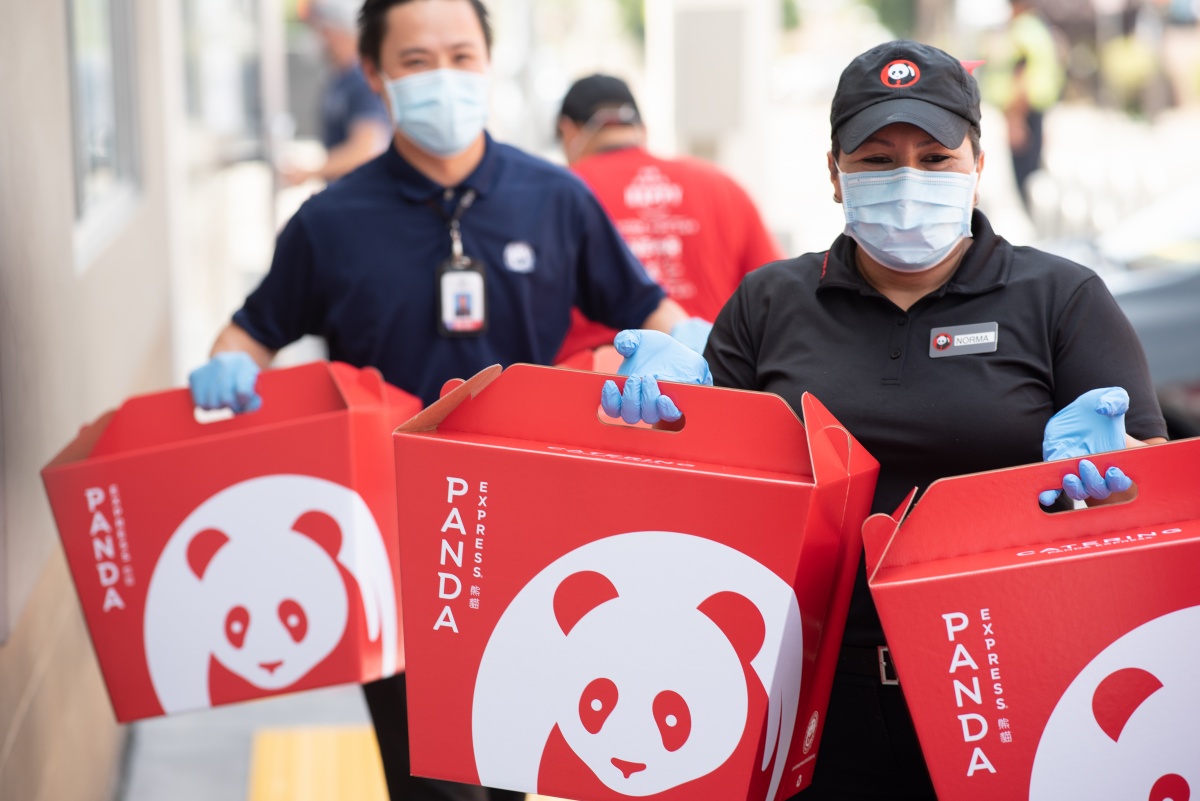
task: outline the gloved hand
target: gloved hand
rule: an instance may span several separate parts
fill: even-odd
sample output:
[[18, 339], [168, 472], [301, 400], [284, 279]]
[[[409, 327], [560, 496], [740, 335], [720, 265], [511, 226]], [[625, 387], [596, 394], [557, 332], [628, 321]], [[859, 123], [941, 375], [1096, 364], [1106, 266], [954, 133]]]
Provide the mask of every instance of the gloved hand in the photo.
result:
[[704, 352], [708, 337], [713, 327], [712, 323], [698, 317], [691, 317], [678, 323], [671, 329], [671, 336], [689, 348], [702, 355]]
[[673, 422], [683, 416], [671, 399], [660, 393], [657, 380], [712, 385], [712, 378], [707, 364], [702, 357], [670, 336], [654, 330], [624, 330], [613, 339], [616, 350], [625, 358], [617, 373], [627, 376], [623, 393], [617, 389], [615, 382], [607, 380], [602, 389], [601, 405], [607, 416], [620, 418], [630, 424], [640, 421], [652, 424], [661, 421]]
[[[1095, 389], [1085, 393], [1053, 416], [1044, 428], [1043, 455], [1045, 461], [1074, 458], [1123, 449], [1126, 445], [1124, 416], [1129, 406], [1129, 396], [1122, 387]], [[1103, 476], [1092, 462], [1082, 459], [1079, 465], [1079, 474], [1069, 474], [1063, 478], [1063, 489], [1071, 500], [1104, 499], [1114, 492], [1124, 492], [1133, 482], [1117, 467], [1110, 467]], [[1053, 504], [1060, 494], [1060, 490], [1049, 490], [1039, 494], [1039, 502], [1046, 507]]]
[[191, 372], [189, 376], [189, 385], [194, 403], [202, 409], [210, 410], [228, 408], [237, 413], [254, 412], [262, 406], [262, 400], [255, 390], [256, 381], [260, 368], [250, 355], [241, 351], [224, 351], [216, 354], [204, 365]]

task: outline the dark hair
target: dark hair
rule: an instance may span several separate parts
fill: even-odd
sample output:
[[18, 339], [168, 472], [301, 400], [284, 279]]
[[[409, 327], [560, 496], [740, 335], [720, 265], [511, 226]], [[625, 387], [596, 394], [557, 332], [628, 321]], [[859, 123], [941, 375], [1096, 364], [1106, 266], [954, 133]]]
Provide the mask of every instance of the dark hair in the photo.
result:
[[[981, 151], [981, 129], [977, 126], [972, 124], [968, 126], [967, 137], [971, 145], [972, 152], [975, 160], [978, 161]], [[842, 153], [839, 139], [836, 133], [831, 134], [831, 149], [835, 160], [839, 158]]]
[[[380, 61], [382, 43], [387, 32], [387, 15], [392, 7], [406, 3], [413, 0], [365, 0], [358, 16], [359, 37], [358, 48], [360, 56], [378, 66]], [[465, 0], [470, 3], [478, 19], [483, 32], [488, 52], [490, 53], [493, 41], [492, 30], [487, 9], [481, 0]]]

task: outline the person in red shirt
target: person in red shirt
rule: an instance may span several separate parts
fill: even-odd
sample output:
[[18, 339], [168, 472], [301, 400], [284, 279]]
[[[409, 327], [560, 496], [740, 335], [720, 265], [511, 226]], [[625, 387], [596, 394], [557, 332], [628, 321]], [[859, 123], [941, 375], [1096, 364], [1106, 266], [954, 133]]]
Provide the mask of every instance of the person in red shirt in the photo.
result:
[[[709, 163], [690, 158], [666, 159], [654, 156], [645, 149], [645, 130], [634, 98], [627, 84], [619, 78], [597, 74], [576, 81], [565, 95], [557, 126], [569, 167], [591, 188], [628, 244], [650, 274], [691, 317], [697, 335], [689, 345], [702, 350], [708, 326], [748, 272], [764, 264], [784, 258], [747, 193], [734, 180]], [[616, 331], [590, 321], [574, 309], [572, 326], [556, 359], [557, 363], [591, 368], [590, 351], [612, 343]]]

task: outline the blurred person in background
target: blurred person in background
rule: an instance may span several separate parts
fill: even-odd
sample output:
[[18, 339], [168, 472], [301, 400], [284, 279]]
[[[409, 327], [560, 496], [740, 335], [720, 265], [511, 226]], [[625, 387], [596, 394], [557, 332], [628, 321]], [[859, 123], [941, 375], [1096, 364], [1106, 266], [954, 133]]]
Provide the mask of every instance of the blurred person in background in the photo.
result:
[[[831, 107], [831, 150], [826, 158], [835, 201], [843, 206], [847, 226], [828, 250], [764, 266], [748, 275], [716, 318], [703, 358], [654, 332], [621, 332], [616, 340], [626, 381], [622, 391], [608, 381], [600, 400], [607, 415], [649, 422], [679, 419], [682, 412], [656, 384], [661, 379], [775, 393], [799, 411], [803, 393], [811, 391], [881, 464], [871, 513], [892, 513], [915, 486], [921, 491], [940, 478], [1057, 459], [1071, 459], [1165, 440], [1166, 429], [1139, 340], [1101, 278], [1089, 269], [1029, 247], [1015, 247], [995, 233], [976, 205], [978, 180], [986, 161], [980, 147], [980, 104], [977, 83], [958, 60], [941, 50], [911, 41], [895, 41], [858, 55], [842, 73]], [[860, 560], [812, 783], [798, 798], [802, 801], [937, 801], [925, 764], [941, 755], [922, 753]], [[1047, 488], [1035, 501], [1056, 508], [1068, 498], [1093, 503], [1126, 501], [1136, 490], [1120, 469], [1083, 459], [1066, 469], [1061, 490]]]
[[[627, 84], [619, 78], [598, 74], [576, 80], [564, 97], [556, 128], [570, 168], [591, 188], [649, 274], [694, 319], [688, 326], [694, 335], [688, 344], [702, 352], [708, 325], [748, 271], [784, 257], [747, 193], [731, 178], [709, 163], [689, 158], [663, 159], [646, 151], [646, 132], [635, 100]], [[575, 309], [571, 328], [557, 361], [574, 365], [573, 356], [585, 358], [578, 366], [589, 367], [586, 357], [597, 347], [611, 345], [616, 330], [591, 322]]]
[[383, 152], [392, 139], [392, 125], [385, 105], [369, 86], [361, 68], [358, 51], [357, 13], [362, 3], [357, 0], [311, 0], [303, 11], [303, 17], [321, 41], [323, 54], [332, 73], [320, 96], [320, 130], [326, 158], [320, 167], [309, 169], [290, 164], [280, 171], [285, 182], [292, 186], [314, 178], [327, 182], [337, 179]]
[[1151, 118], [1175, 102], [1171, 85], [1164, 70], [1163, 58], [1165, 15], [1167, 10], [1160, 2], [1137, 2], [1127, 0], [1124, 8], [1110, 17], [1110, 24], [1116, 28], [1115, 35], [1101, 43], [1098, 52], [1100, 72], [1105, 90], [1104, 99], [1129, 115]]
[[1011, 0], [1011, 19], [982, 70], [982, 90], [984, 99], [1000, 108], [1005, 113], [1015, 179], [1027, 206], [1029, 202], [1027, 186], [1029, 176], [1040, 167], [1044, 139], [1043, 134], [1044, 114], [1060, 99], [1066, 76], [1062, 54], [1054, 32], [1033, 3], [1028, 0]]
[[[387, 381], [430, 404], [448, 380], [470, 376], [492, 364], [551, 363], [568, 330], [572, 306], [614, 328], [640, 326], [668, 333], [688, 317], [645, 273], [591, 192], [567, 171], [492, 139], [485, 129], [491, 69], [491, 29], [482, 0], [367, 0], [361, 11], [359, 49], [367, 82], [387, 104], [395, 132], [391, 148], [306, 201], [280, 233], [270, 271], [214, 342], [211, 361], [191, 373], [190, 384], [197, 406], [251, 413], [262, 404], [254, 388], [259, 370], [268, 366], [277, 350], [309, 333], [325, 337], [331, 359], [378, 368]], [[402, 674], [364, 685], [391, 796], [396, 801], [499, 801], [523, 795], [410, 776], [406, 678]]]

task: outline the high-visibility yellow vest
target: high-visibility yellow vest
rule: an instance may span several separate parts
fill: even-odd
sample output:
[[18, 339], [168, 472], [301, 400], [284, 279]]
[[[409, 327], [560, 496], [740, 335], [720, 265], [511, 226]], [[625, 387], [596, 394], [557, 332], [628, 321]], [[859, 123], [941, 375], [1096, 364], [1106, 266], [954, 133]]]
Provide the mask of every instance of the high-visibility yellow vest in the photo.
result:
[[1006, 108], [1012, 103], [1017, 90], [1017, 80], [1021, 81], [1030, 106], [1037, 111], [1045, 111], [1057, 101], [1063, 89], [1065, 74], [1056, 41], [1050, 29], [1036, 12], [1028, 11], [1014, 17], [981, 71], [981, 91], [985, 99], [1002, 108]]

